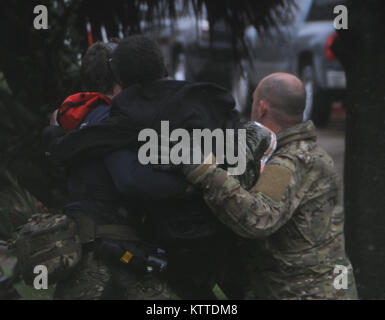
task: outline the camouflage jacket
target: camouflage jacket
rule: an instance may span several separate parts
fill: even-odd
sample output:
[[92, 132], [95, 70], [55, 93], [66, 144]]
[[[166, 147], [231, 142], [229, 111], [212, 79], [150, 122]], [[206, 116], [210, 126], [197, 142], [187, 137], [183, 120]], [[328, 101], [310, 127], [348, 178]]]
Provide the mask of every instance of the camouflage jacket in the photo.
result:
[[[310, 120], [278, 133], [278, 142], [276, 151], [268, 162], [257, 183], [247, 191], [238, 180], [220, 168], [215, 169], [203, 179], [202, 185], [206, 202], [219, 219], [241, 237], [247, 239], [243, 247], [248, 286], [247, 298], [278, 299], [356, 299], [356, 290], [350, 263], [345, 254], [343, 229], [344, 219], [337, 175], [332, 159], [316, 143], [316, 135], [313, 123]], [[333, 285], [336, 276], [333, 271], [337, 264], [348, 268], [348, 288], [337, 290]]]

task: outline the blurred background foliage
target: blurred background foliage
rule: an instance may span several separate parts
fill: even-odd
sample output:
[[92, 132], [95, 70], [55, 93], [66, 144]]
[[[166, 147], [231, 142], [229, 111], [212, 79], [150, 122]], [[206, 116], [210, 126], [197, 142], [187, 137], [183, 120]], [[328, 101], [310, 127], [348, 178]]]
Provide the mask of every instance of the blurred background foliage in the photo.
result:
[[[141, 32], [143, 21], [157, 24], [186, 10], [199, 16], [205, 6], [210, 26], [222, 19], [231, 27], [234, 43], [242, 38], [245, 28], [250, 24], [259, 29], [279, 23], [282, 10], [276, 10], [293, 1], [286, 0], [184, 0], [182, 6], [178, 0], [27, 0], [0, 1], [0, 123], [1, 217], [6, 217], [8, 210], [20, 210], [20, 217], [36, 209], [37, 199], [49, 207], [60, 207], [65, 200], [64, 181], [44, 160], [44, 154], [40, 144], [40, 133], [47, 124], [49, 113], [59, 106], [66, 96], [80, 90], [78, 74], [80, 57], [87, 48], [86, 21], [92, 23], [94, 40], [101, 40], [100, 25], [104, 25], [110, 37], [118, 36], [120, 23], [124, 35]], [[385, 107], [385, 84], [383, 73], [385, 67], [384, 22], [385, 11], [383, 0], [349, 0], [348, 4], [349, 14], [349, 30], [340, 30], [333, 49], [346, 71], [348, 91], [347, 102], [348, 106], [346, 132], [345, 189], [346, 228], [348, 251], [355, 267], [361, 296], [368, 298], [385, 297], [385, 274], [383, 268], [385, 261], [385, 217], [383, 213], [385, 198], [381, 194], [385, 188]], [[46, 5], [49, 13], [49, 30], [34, 30], [33, 25], [33, 8], [37, 5]], [[18, 218], [13, 222], [0, 222], [2, 226], [21, 223]], [[17, 178], [20, 184], [15, 192], [16, 182], [13, 177]], [[25, 187], [31, 194], [24, 192]]]
[[41, 203], [40, 203], [25, 189], [21, 187], [17, 181], [9, 172], [4, 170], [0, 175], [0, 191], [1, 189], [0, 198], [0, 239], [8, 239], [12, 237], [11, 231], [15, 230], [19, 226], [25, 223], [32, 214], [44, 210]]
[[[258, 1], [204, 0], [183, 1], [135, 0], [126, 1], [122, 0], [103, 1], [97, 0], [80, 0], [28, 1], [16, 0], [7, 2], [2, 1], [0, 5], [1, 18], [0, 23], [0, 110], [0, 146], [2, 151], [0, 157], [0, 165], [10, 170], [33, 195], [49, 206], [59, 206], [65, 201], [63, 183], [54, 170], [44, 160], [44, 154], [40, 144], [41, 131], [48, 122], [49, 113], [59, 106], [66, 96], [77, 91], [81, 88], [78, 75], [80, 57], [88, 47], [86, 25], [89, 20], [92, 26], [94, 40], [101, 40], [100, 26], [104, 25], [109, 37], [117, 37], [120, 30], [125, 35], [141, 32], [143, 21], [154, 24], [161, 23], [165, 19], [175, 18], [178, 12], [195, 14], [199, 15], [206, 5], [210, 24], [215, 24], [217, 20], [224, 19], [231, 25], [235, 39], [241, 39], [246, 25], [255, 24], [259, 29], [278, 22], [277, 15], [273, 18], [275, 9], [285, 2], [281, 0]], [[49, 30], [34, 30], [33, 25], [33, 9], [37, 4], [46, 5], [49, 13], [48, 20]]]

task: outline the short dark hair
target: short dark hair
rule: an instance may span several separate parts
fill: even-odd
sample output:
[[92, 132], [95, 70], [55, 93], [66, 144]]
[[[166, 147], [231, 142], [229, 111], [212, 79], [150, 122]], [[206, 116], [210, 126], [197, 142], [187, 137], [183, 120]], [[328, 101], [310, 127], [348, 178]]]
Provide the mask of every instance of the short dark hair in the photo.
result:
[[82, 60], [82, 64], [80, 70], [82, 83], [85, 90], [92, 92], [99, 92], [105, 94], [112, 94], [115, 86], [117, 82], [110, 66], [110, 60], [112, 56], [113, 51], [112, 47], [108, 45], [101, 42], [97, 42], [89, 47]]
[[122, 40], [114, 52], [112, 58], [112, 67], [123, 88], [127, 87], [135, 83], [142, 83], [157, 80], [167, 76], [167, 72], [162, 52], [156, 42], [146, 36], [140, 35], [133, 35]]
[[306, 102], [306, 91], [304, 86], [302, 82], [294, 83], [294, 84], [288, 81], [283, 80], [279, 74], [273, 75], [263, 80], [259, 87], [258, 94], [259, 100], [264, 100], [269, 103], [272, 108], [284, 113], [285, 114], [292, 117], [299, 116], [297, 117], [302, 117], [305, 108]]

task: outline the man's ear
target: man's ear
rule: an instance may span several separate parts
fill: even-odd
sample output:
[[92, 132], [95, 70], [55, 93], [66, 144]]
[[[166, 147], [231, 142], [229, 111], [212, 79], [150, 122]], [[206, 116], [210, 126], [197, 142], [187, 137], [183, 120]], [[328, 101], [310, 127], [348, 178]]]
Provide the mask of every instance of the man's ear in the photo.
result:
[[264, 100], [260, 100], [259, 102], [258, 115], [259, 119], [263, 119], [265, 117], [268, 112], [269, 108], [268, 104]]

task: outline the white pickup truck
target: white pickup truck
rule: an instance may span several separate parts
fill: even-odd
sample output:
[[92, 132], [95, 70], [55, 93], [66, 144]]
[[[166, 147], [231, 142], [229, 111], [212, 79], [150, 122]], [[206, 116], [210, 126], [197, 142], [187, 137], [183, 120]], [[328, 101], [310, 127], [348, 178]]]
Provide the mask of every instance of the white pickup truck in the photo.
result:
[[253, 28], [248, 28], [245, 38], [251, 59], [242, 61], [250, 93], [264, 76], [274, 72], [288, 72], [299, 76], [304, 82], [307, 92], [307, 102], [304, 116], [305, 120], [312, 118], [315, 123], [320, 126], [327, 124], [330, 114], [332, 102], [343, 99], [346, 87], [345, 73], [330, 49], [337, 34], [333, 25], [333, 20], [337, 16], [333, 11], [336, 6], [347, 2], [340, 0], [293, 0], [297, 6], [291, 9], [294, 15], [287, 14], [287, 18], [279, 27], [267, 29], [259, 33]]

